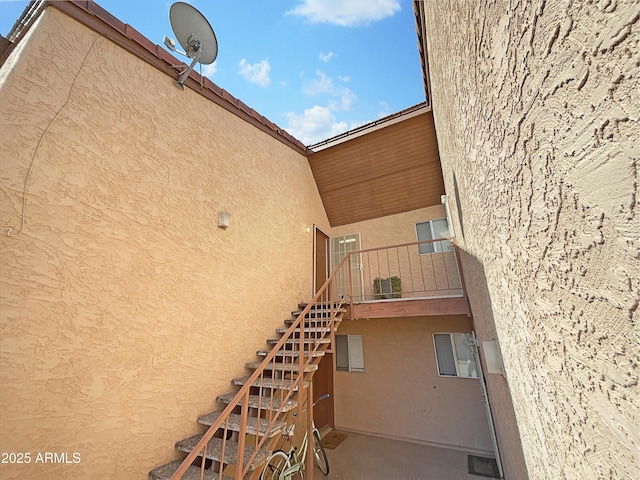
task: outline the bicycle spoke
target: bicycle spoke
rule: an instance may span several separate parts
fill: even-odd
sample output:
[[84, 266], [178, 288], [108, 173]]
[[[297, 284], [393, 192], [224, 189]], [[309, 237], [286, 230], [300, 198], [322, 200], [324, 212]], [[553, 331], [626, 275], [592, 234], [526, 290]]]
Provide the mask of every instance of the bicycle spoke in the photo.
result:
[[284, 480], [286, 477], [282, 474], [290, 467], [289, 458], [285, 452], [278, 450], [273, 453], [264, 467], [260, 477], [261, 480]]
[[315, 460], [323, 475], [328, 475], [329, 471], [329, 465], [327, 456], [321, 441], [320, 435], [317, 429], [313, 429], [313, 447]]

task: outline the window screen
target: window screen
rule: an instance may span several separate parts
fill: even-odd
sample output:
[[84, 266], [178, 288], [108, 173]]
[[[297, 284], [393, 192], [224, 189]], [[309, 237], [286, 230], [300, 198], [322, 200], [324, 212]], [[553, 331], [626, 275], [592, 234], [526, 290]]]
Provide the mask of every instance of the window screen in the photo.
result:
[[471, 338], [469, 333], [446, 333], [444, 334], [434, 334], [434, 341], [438, 371], [439, 375], [446, 376], [469, 378], [478, 378], [474, 348], [471, 344]]
[[[440, 238], [446, 238], [450, 236], [450, 233], [447, 218], [437, 219], [419, 223], [416, 224], [416, 231], [418, 241], [432, 240]], [[449, 240], [432, 243], [419, 244], [420, 254], [448, 251], [453, 250]]]
[[364, 372], [364, 357], [362, 339], [362, 335], [336, 335], [336, 370], [342, 371], [359, 372]]
[[439, 374], [445, 376], [457, 376], [457, 372], [455, 362], [450, 334], [434, 334], [437, 361]]

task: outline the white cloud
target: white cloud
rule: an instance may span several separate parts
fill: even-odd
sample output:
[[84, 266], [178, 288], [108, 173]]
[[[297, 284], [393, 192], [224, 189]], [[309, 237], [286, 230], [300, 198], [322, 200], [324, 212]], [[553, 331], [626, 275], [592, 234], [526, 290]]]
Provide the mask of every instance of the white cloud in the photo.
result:
[[335, 85], [331, 78], [319, 69], [316, 73], [317, 77], [307, 82], [303, 87], [303, 91], [306, 95], [315, 97], [321, 95], [328, 97], [326, 106], [315, 105], [311, 108], [306, 109], [300, 114], [290, 112], [286, 114], [288, 122], [287, 131], [296, 138], [308, 145], [333, 137], [355, 127], [344, 121], [339, 121], [336, 117], [336, 111], [348, 111], [358, 97], [347, 87], [340, 85]]
[[267, 59], [265, 59], [260, 62], [253, 64], [249, 64], [244, 58], [240, 61], [239, 68], [239, 74], [249, 81], [257, 84], [262, 87], [268, 87], [271, 81], [269, 74], [271, 67]]
[[333, 100], [329, 102], [329, 108], [335, 111], [338, 110], [343, 110], [348, 111], [351, 107], [357, 97], [351, 90], [347, 88], [343, 88], [342, 92], [339, 96], [339, 100]]
[[348, 130], [348, 125], [345, 121], [337, 122], [335, 116], [329, 108], [316, 105], [309, 109], [305, 109], [302, 114], [296, 114], [292, 112], [287, 113], [288, 125], [286, 129], [289, 133], [302, 142], [307, 145], [332, 137]]
[[209, 77], [210, 78], [214, 76], [217, 71], [217, 62], [213, 62], [213, 63], [206, 65], [205, 64], [202, 68], [202, 73], [205, 77]]
[[326, 54], [322, 53], [319, 54], [319, 59], [325, 63], [329, 62], [334, 56], [337, 56], [332, 52], [331, 51]]
[[332, 93], [335, 89], [331, 78], [326, 75], [323, 71], [318, 70], [317, 72], [318, 78], [312, 80], [303, 86], [303, 92], [308, 95], [317, 95], [321, 93]]
[[351, 77], [347, 76], [339, 76], [338, 79], [343, 82], [349, 82], [351, 79]]
[[285, 14], [289, 15], [293, 15], [305, 17], [312, 23], [326, 23], [345, 26], [363, 25], [389, 17], [401, 10], [400, 0], [302, 0], [301, 3]]
[[325, 93], [330, 95], [335, 98], [329, 101], [329, 108], [332, 110], [349, 110], [357, 97], [349, 88], [342, 86], [337, 86], [333, 83], [332, 79], [319, 70], [317, 72], [318, 78], [310, 81], [305, 85], [303, 87], [303, 92], [310, 96], [314, 96]]
[[378, 113], [378, 118], [382, 118], [387, 116], [391, 114], [392, 112], [387, 102], [383, 101], [378, 101], [379, 105], [381, 109]]

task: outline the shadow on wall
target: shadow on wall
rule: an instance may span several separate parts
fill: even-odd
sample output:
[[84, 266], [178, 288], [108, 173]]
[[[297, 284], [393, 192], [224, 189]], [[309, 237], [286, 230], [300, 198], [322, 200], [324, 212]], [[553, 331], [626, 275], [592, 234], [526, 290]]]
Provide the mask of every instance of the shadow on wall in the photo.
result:
[[464, 239], [464, 227], [463, 216], [460, 201], [459, 191], [457, 179], [455, 172], [453, 174], [454, 193], [456, 205], [457, 212], [457, 216], [460, 224], [461, 235]]
[[[474, 330], [480, 343], [479, 349], [485, 377], [501, 461], [505, 478], [527, 479], [528, 475], [519, 432], [508, 383], [502, 375], [488, 373], [486, 360], [482, 346], [483, 341], [497, 340], [491, 297], [488, 287], [484, 267], [481, 261], [461, 248], [459, 252], [464, 279], [473, 319]], [[460, 201], [456, 198], [458, 206]]]

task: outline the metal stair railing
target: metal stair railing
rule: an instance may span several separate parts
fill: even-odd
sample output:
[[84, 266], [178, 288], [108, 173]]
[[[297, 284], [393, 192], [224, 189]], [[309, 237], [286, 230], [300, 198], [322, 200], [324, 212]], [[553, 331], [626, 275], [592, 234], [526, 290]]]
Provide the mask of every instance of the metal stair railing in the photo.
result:
[[[309, 384], [314, 372], [315, 353], [321, 350], [331, 350], [335, 344], [335, 320], [348, 300], [352, 313], [354, 301], [365, 300], [367, 295], [354, 294], [354, 262], [362, 274], [370, 277], [402, 275], [411, 280], [412, 290], [420, 296], [427, 294], [449, 292], [454, 289], [464, 292], [464, 284], [456, 245], [451, 243], [451, 262], [446, 262], [444, 242], [453, 242], [451, 237], [350, 252], [344, 257], [315, 295], [298, 316], [233, 398], [172, 475], [170, 480], [179, 480], [200, 454], [203, 459], [200, 469], [200, 479], [204, 480], [207, 444], [220, 429], [222, 434], [222, 450], [220, 458], [224, 460], [229, 441], [228, 419], [236, 408], [240, 406], [240, 423], [233, 479], [240, 480], [251, 470], [251, 465], [269, 439], [269, 434], [285, 412], [288, 402], [294, 399], [297, 392]], [[270, 402], [267, 427], [261, 432], [258, 421], [258, 430], [251, 440], [247, 438], [247, 426], [249, 415], [249, 396], [252, 388], [259, 388], [257, 414], [260, 419], [264, 408]], [[443, 265], [452, 262], [453, 268], [446, 266], [440, 271], [434, 263], [434, 256], [421, 254], [419, 246], [432, 243], [431, 253], [436, 253]], [[434, 279], [434, 287], [418, 287], [416, 278], [427, 278], [426, 270]], [[312, 434], [312, 412], [307, 411], [307, 428], [310, 439]], [[313, 471], [313, 453], [309, 451], [307, 457], [309, 473]], [[226, 464], [221, 461], [217, 478], [222, 480]], [[444, 287], [438, 283], [438, 274], [445, 279]], [[428, 258], [429, 266], [425, 267], [423, 256]], [[275, 400], [279, 400], [280, 406], [274, 410]], [[415, 258], [419, 259], [418, 267], [413, 263]], [[403, 291], [410, 285], [403, 282]], [[308, 442], [308, 448], [312, 449], [312, 442]], [[254, 448], [246, 451], [245, 447]]]
[[[333, 286], [336, 276], [349, 260], [349, 256], [345, 256], [316, 294], [303, 310], [249, 378], [172, 475], [170, 480], [179, 480], [200, 454], [203, 459], [200, 469], [200, 480], [204, 479], [207, 446], [218, 430], [222, 430], [222, 450], [220, 458], [224, 459], [229, 442], [227, 438], [229, 433], [228, 420], [236, 407], [240, 407], [240, 426], [238, 434], [237, 451], [234, 474], [234, 480], [243, 479], [251, 469], [251, 464], [269, 439], [269, 434], [278, 420], [282, 417], [288, 401], [293, 400], [297, 391], [301, 390], [311, 379], [314, 372], [312, 365], [315, 359], [314, 354], [320, 350], [332, 349], [335, 344], [335, 319], [341, 312], [344, 296], [340, 295], [336, 299]], [[253, 387], [259, 388], [257, 414], [260, 418], [264, 406], [270, 403], [271, 411], [266, 428], [251, 439], [247, 439], [247, 420], [249, 416], [249, 395]], [[221, 463], [217, 477], [222, 480], [226, 464]], [[274, 399], [279, 400], [281, 406], [273, 411]], [[313, 454], [308, 451], [308, 460], [312, 466]], [[308, 421], [308, 436], [312, 438], [311, 425]], [[244, 450], [248, 446], [253, 447], [253, 453]], [[283, 351], [290, 354], [280, 355]], [[268, 371], [272, 376], [265, 376]], [[311, 441], [308, 448], [312, 448]]]

